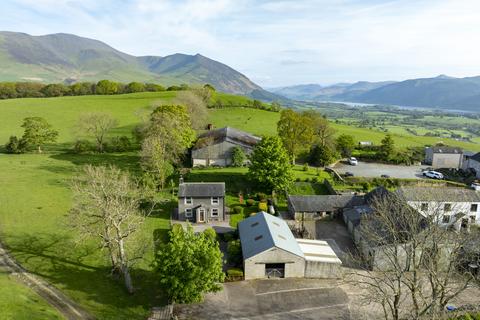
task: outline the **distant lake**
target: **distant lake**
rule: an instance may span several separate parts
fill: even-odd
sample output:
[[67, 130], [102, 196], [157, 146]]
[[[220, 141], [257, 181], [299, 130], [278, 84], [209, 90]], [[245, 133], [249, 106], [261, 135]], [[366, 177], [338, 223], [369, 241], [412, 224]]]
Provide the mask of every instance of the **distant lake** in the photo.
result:
[[400, 109], [421, 110], [428, 111], [437, 110], [445, 112], [460, 113], [466, 113], [471, 114], [478, 113], [478, 112], [462, 110], [454, 109], [446, 109], [435, 107], [419, 107], [407, 106], [393, 105], [379, 104], [361, 103], [357, 102], [335, 101], [320, 101], [318, 102], [329, 103], [335, 103], [344, 104], [353, 107], [357, 107], [382, 106], [400, 108]]

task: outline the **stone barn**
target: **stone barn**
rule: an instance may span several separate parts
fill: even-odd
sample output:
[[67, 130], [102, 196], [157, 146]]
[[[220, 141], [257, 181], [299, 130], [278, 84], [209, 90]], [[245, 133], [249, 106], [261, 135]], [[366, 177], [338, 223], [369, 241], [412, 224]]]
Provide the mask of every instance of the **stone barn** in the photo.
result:
[[243, 255], [245, 280], [267, 278], [291, 278], [300, 277], [327, 278], [338, 277], [340, 273], [341, 262], [327, 243], [323, 241], [295, 239], [286, 222], [282, 219], [265, 212], [261, 212], [240, 222], [238, 226]]

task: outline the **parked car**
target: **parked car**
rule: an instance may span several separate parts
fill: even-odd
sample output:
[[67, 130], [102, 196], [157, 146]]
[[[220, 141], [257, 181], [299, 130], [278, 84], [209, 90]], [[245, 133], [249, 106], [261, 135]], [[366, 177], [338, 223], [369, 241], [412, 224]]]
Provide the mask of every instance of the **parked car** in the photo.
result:
[[429, 171], [425, 171], [423, 172], [423, 176], [433, 179], [444, 179], [444, 177], [442, 173], [435, 171], [431, 170]]
[[347, 171], [348, 172], [345, 172], [344, 176], [347, 177], [352, 177], [355, 175], [351, 172]]
[[348, 162], [349, 164], [354, 166], [358, 165], [358, 160], [354, 157], [350, 157], [348, 160]]
[[381, 177], [382, 178], [390, 178], [390, 175], [386, 174], [382, 174]]
[[476, 191], [480, 191], [480, 183], [472, 183], [471, 186], [471, 188], [475, 190]]

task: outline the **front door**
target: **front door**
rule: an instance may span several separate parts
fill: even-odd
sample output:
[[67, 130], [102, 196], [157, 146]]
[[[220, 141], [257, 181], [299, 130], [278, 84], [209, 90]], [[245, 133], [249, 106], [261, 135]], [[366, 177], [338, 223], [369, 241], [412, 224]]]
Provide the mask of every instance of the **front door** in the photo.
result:
[[203, 208], [199, 208], [198, 211], [198, 222], [205, 222], [205, 209]]

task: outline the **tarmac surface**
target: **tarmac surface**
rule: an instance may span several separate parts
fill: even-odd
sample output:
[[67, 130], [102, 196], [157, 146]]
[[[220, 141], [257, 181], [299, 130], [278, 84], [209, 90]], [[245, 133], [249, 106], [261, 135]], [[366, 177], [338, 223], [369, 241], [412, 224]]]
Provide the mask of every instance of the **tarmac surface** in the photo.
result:
[[428, 166], [422, 165], [414, 165], [410, 166], [400, 165], [393, 165], [377, 163], [362, 162], [358, 162], [358, 165], [355, 166], [340, 162], [332, 168], [342, 175], [347, 172], [351, 172], [357, 177], [375, 177], [379, 178], [383, 175], [387, 175], [392, 178], [413, 179], [425, 179], [422, 175], [422, 171], [427, 169]]

